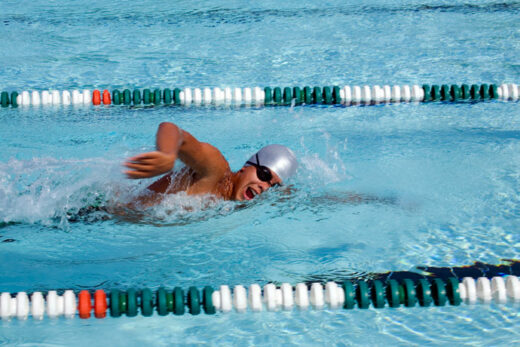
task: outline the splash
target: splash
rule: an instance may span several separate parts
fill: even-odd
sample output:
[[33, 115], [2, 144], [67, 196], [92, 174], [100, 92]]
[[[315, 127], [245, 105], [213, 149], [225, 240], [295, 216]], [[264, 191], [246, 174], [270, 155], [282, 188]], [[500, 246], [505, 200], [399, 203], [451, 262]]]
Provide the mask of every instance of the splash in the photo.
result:
[[19, 222], [51, 224], [59, 217], [66, 218], [66, 212], [71, 209], [78, 209], [86, 204], [94, 204], [102, 195], [104, 183], [103, 177], [114, 174], [114, 171], [118, 172], [118, 165], [113, 161], [98, 158], [86, 159], [59, 159], [47, 157], [48, 158], [34, 158], [30, 160], [20, 160], [12, 159], [5, 163], [0, 163], [0, 221], [7, 223], [14, 221]]
[[231, 212], [235, 207], [234, 203], [220, 200], [213, 196], [189, 196], [185, 193], [162, 195], [157, 204], [150, 207], [133, 204], [146, 190], [149, 180], [134, 181], [124, 179], [120, 172], [121, 168], [119, 159], [110, 160], [98, 158], [80, 159], [58, 159], [49, 157], [26, 160], [12, 159], [6, 163], [0, 163], [0, 225], [8, 225], [12, 223], [36, 223], [68, 230], [71, 222], [94, 223], [110, 220], [124, 221], [134, 223], [145, 223], [169, 225], [184, 224], [206, 219]]
[[[227, 215], [238, 209], [244, 208], [244, 204], [222, 200], [210, 195], [200, 196], [189, 196], [185, 193], [169, 194], [162, 195], [154, 206], [139, 206], [134, 203], [146, 191], [145, 187], [154, 180], [126, 180], [121, 173], [121, 158], [112, 158], [62, 159], [49, 157], [26, 160], [12, 159], [5, 163], [0, 163], [0, 222], [2, 226], [11, 223], [36, 223], [68, 230], [71, 222], [95, 223], [111, 220], [133, 223], [144, 223], [156, 225], [174, 225], [187, 224]], [[319, 146], [324, 153], [313, 153], [308, 150], [306, 155], [301, 155], [299, 172], [287, 189], [301, 192], [287, 195], [282, 189], [245, 205], [251, 207], [266, 201], [279, 203], [277, 208], [283, 209], [287, 199], [297, 201], [312, 201], [317, 188], [319, 197], [328, 184], [342, 181], [349, 178], [344, 164], [341, 160], [341, 151], [346, 149], [346, 141], [334, 142], [324, 131], [325, 146]]]
[[[341, 141], [333, 140], [328, 132], [323, 131], [321, 137], [324, 138], [324, 145], [320, 146], [325, 151], [318, 153], [312, 153], [308, 150], [306, 150], [306, 154], [299, 158], [300, 166], [300, 177], [302, 177], [306, 180], [324, 185], [338, 182], [352, 178], [347, 172], [346, 164], [341, 160], [342, 152], [347, 150], [347, 138]], [[301, 146], [305, 149], [306, 147], [305, 138], [301, 137], [300, 142]]]
[[145, 215], [143, 219], [155, 224], [159, 223], [163, 225], [176, 225], [187, 224], [226, 215], [234, 211], [237, 206], [237, 203], [220, 199], [212, 195], [188, 195], [184, 192], [180, 192], [175, 194], [167, 194], [163, 195], [160, 203], [148, 208], [144, 210]]
[[331, 165], [319, 157], [318, 154], [312, 154], [314, 155], [306, 156], [300, 159], [300, 162], [304, 169], [305, 169], [303, 175], [312, 181], [316, 182], [320, 182], [321, 184], [332, 183], [338, 182], [345, 178], [344, 174], [338, 170], [337, 166]]

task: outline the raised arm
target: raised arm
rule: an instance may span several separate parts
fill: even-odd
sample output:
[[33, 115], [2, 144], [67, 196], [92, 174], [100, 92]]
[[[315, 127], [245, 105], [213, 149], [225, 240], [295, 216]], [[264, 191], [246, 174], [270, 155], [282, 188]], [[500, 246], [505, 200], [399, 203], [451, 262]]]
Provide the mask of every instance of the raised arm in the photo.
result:
[[174, 124], [169, 122], [164, 122], [159, 125], [156, 137], [156, 147], [157, 151], [145, 153], [130, 158], [124, 163], [130, 170], [125, 171], [127, 177], [136, 179], [152, 177], [163, 174], [173, 169], [175, 161], [178, 158], [202, 177], [207, 176], [215, 176], [222, 175], [229, 167], [228, 163], [218, 149], [209, 144], [200, 142], [189, 133], [182, 130]]

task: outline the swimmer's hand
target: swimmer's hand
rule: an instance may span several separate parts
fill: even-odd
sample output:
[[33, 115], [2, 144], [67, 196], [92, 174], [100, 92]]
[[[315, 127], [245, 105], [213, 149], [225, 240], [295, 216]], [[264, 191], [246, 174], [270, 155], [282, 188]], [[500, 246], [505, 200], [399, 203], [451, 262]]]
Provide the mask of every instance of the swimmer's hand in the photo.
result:
[[149, 178], [163, 174], [173, 169], [174, 163], [178, 156], [174, 153], [167, 153], [160, 151], [154, 151], [152, 152], [144, 153], [127, 159], [127, 160], [123, 165], [132, 170], [123, 171], [128, 178], [135, 179]]

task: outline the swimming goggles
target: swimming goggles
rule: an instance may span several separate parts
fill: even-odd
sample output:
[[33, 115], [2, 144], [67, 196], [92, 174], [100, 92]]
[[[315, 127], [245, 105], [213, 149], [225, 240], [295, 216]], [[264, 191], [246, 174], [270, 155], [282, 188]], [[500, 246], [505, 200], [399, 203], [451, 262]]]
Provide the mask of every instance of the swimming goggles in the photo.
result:
[[270, 182], [273, 178], [272, 172], [271, 171], [268, 167], [261, 165], [260, 165], [259, 161], [258, 154], [256, 154], [256, 159], [257, 163], [254, 163], [250, 161], [247, 161], [246, 164], [253, 165], [256, 169], [256, 173], [259, 180], [269, 183], [272, 186], [278, 185], [277, 183], [275, 184], [271, 184]]

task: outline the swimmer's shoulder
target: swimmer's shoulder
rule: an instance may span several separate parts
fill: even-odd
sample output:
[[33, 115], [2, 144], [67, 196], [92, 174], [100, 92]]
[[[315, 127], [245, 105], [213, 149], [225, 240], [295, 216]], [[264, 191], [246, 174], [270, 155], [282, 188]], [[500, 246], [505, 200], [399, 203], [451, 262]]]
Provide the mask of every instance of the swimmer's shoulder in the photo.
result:
[[215, 176], [222, 177], [228, 174], [231, 170], [228, 162], [220, 150], [214, 146], [208, 143], [201, 142], [201, 149], [204, 153], [204, 157], [212, 163], [212, 164], [207, 173], [208, 176]]
[[201, 177], [210, 178], [219, 178], [226, 174], [230, 169], [229, 164], [218, 148], [208, 143], [196, 140], [192, 135], [185, 131], [184, 136], [184, 141], [179, 151], [179, 158], [188, 166], [195, 170]]

